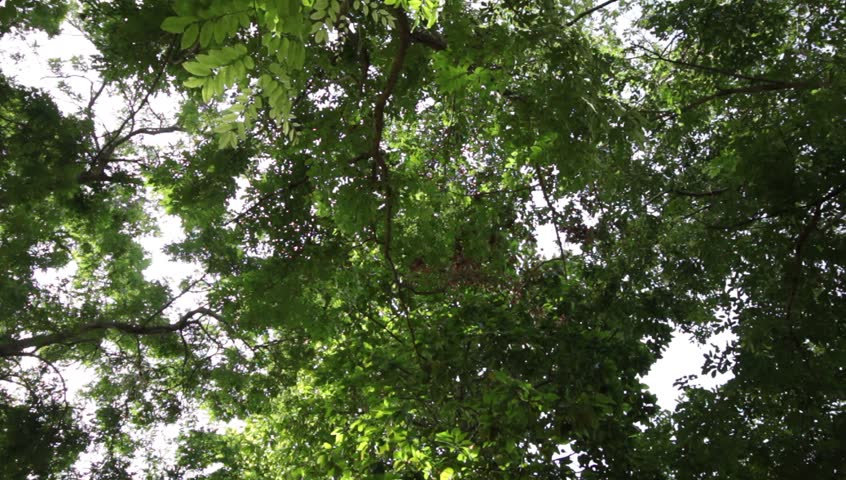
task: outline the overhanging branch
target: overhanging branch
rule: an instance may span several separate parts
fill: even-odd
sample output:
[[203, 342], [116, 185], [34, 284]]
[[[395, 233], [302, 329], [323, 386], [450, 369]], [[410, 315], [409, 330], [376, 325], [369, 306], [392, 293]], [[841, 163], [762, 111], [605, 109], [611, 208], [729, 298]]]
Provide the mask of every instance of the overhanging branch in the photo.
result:
[[40, 335], [0, 343], [0, 357], [11, 357], [27, 355], [26, 350], [31, 348], [38, 349], [53, 345], [80, 343], [96, 339], [88, 337], [93, 333], [108, 330], [115, 330], [122, 333], [141, 336], [158, 335], [181, 331], [190, 326], [199, 323], [193, 318], [197, 315], [202, 315], [220, 319], [219, 315], [205, 307], [199, 307], [183, 314], [175, 324], [145, 326], [119, 322], [93, 322], [67, 331]]

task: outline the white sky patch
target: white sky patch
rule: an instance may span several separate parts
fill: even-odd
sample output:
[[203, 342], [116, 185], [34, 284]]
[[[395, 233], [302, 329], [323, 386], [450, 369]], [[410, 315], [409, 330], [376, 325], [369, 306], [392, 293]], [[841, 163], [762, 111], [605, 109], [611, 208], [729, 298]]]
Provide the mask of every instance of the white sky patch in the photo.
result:
[[672, 412], [682, 397], [682, 391], [673, 384], [678, 379], [691, 375], [699, 375], [698, 379], [689, 384], [694, 385], [706, 388], [713, 388], [722, 385], [733, 377], [731, 371], [712, 377], [708, 375], [700, 375], [705, 354], [712, 350], [711, 345], [716, 345], [722, 349], [736, 338], [731, 332], [725, 332], [710, 338], [706, 344], [700, 344], [692, 336], [677, 331], [661, 359], [654, 364], [646, 376], [642, 380], [657, 397], [659, 406]]
[[[164, 251], [167, 245], [179, 242], [185, 239], [185, 235], [181, 220], [176, 216], [166, 214], [162, 208], [157, 208], [153, 215], [159, 230], [158, 234], [145, 236], [140, 239], [141, 244], [150, 256], [151, 264], [143, 273], [147, 280], [164, 280], [173, 288], [177, 288], [179, 281], [188, 277], [197, 277], [203, 274], [198, 264], [174, 260]], [[153, 197], [157, 194], [148, 192], [149, 196]]]
[[[62, 102], [67, 100], [65, 95], [55, 91], [56, 79], [52, 78], [48, 60], [52, 58], [68, 61], [75, 57], [84, 58], [99, 54], [93, 44], [78, 30], [69, 24], [64, 24], [60, 34], [52, 38], [42, 31], [29, 32], [23, 37], [7, 35], [0, 39], [0, 57], [3, 61], [3, 73], [16, 79], [25, 85], [50, 91], [60, 108], [65, 107]], [[74, 86], [80, 85], [79, 92], [87, 92], [90, 84], [86, 78], [75, 78], [70, 80]], [[10, 72], [9, 66], [15, 66]]]

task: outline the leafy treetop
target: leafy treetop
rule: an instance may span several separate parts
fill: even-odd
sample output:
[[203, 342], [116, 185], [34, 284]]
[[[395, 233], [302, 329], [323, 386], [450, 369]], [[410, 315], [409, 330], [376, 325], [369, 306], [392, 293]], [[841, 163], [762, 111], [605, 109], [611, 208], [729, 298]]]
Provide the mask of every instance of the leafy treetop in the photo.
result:
[[[844, 276], [844, 18], [837, 2], [659, 1], [628, 2], [365, 0], [246, 0], [105, 2], [84, 0], [72, 19], [102, 52], [92, 65], [99, 81], [77, 113], [61, 114], [48, 95], [2, 80], [0, 110], [0, 238], [1, 260], [0, 380], [23, 387], [21, 396], [0, 389], [0, 446], [10, 459], [7, 477], [61, 477], [88, 442], [101, 452], [89, 474], [125, 479], [135, 458], [149, 478], [835, 478], [844, 472]], [[729, 382], [710, 390], [680, 378], [685, 396], [674, 412], [661, 411], [641, 379], [666, 348], [676, 328], [705, 340], [727, 330], [734, 340], [705, 357], [702, 374], [733, 373]], [[201, 273], [174, 290], [142, 274], [148, 263], [139, 239], [156, 228], [150, 212], [156, 201], [183, 221], [184, 239], [167, 246], [173, 258], [198, 264]], [[72, 363], [96, 373], [85, 394], [96, 410], [96, 425], [82, 422], [62, 396], [61, 370]], [[167, 422], [181, 425], [178, 453], [172, 461], [155, 458], [139, 432]], [[115, 128], [98, 129], [93, 107], [105, 90], [127, 104]], [[0, 15], [0, 33], [29, 28], [55, 29], [65, 12], [57, 6], [47, 21]], [[220, 431], [193, 422], [199, 408], [218, 421], [243, 420], [243, 428]], [[554, 255], [541, 255], [534, 234], [541, 224], [554, 227]], [[50, 286], [36, 281], [36, 271], [72, 269], [70, 281]], [[156, 97], [164, 92], [180, 100], [175, 120], [156, 112]], [[141, 138], [180, 131], [184, 139], [168, 147], [150, 147]], [[611, 28], [625, 18], [634, 23], [625, 36]]]

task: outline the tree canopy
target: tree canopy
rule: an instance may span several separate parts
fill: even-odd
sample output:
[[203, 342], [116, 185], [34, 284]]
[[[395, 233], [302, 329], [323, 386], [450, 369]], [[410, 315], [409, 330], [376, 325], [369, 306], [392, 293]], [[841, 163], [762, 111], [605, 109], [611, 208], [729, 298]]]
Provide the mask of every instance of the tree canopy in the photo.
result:
[[[0, 75], [0, 473], [3, 478], [414, 479], [574, 478], [590, 479], [841, 478], [846, 472], [846, 228], [846, 22], [841, 1], [616, 0], [175, 0], [10, 0], [0, 7], [0, 35], [57, 34], [63, 24], [76, 26], [99, 50], [95, 57], [74, 62], [91, 80], [90, 92], [73, 92], [79, 110], [59, 109], [53, 93], [22, 86], [5, 64]], [[642, 378], [665, 350], [676, 330], [704, 340], [729, 331], [732, 341], [705, 356], [702, 375], [733, 374], [720, 386], [705, 389], [692, 378], [679, 379], [685, 395], [674, 411], [661, 410]], [[172, 258], [198, 267], [177, 286], [144, 274], [151, 261], [142, 240], [155, 233], [159, 209], [180, 218], [184, 236], [166, 248]], [[176, 425], [175, 458], [160, 458], [144, 433]], [[64, 375], [73, 368], [90, 380], [80, 401], [68, 401]], [[116, 123], [100, 119], [97, 106], [108, 96], [122, 102]], [[536, 237], [543, 224], [554, 229], [554, 254], [543, 254]], [[171, 133], [173, 142], [148, 141]]]

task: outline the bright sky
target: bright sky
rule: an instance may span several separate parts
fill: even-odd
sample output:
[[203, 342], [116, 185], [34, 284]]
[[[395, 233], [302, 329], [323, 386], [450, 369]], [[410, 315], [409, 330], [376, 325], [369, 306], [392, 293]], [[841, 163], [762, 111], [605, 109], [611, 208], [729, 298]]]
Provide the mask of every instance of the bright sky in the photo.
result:
[[[62, 34], [52, 39], [41, 33], [27, 35], [23, 40], [6, 36], [0, 40], [0, 70], [6, 75], [15, 78], [20, 84], [40, 88], [52, 93], [62, 109], [69, 113], [76, 112], [79, 107], [57, 90], [59, 80], [51, 75], [47, 60], [53, 57], [68, 61], [75, 56], [86, 58], [97, 53], [95, 47], [79, 32], [68, 25]], [[680, 393], [673, 385], [674, 381], [683, 376], [699, 374], [705, 352], [710, 351], [710, 345], [700, 345], [687, 335], [676, 333], [668, 349], [643, 380], [657, 396], [661, 407], [670, 410], [674, 409]], [[141, 243], [151, 255], [152, 265], [145, 273], [149, 278], [166, 279], [174, 286], [181, 280], [196, 270], [193, 266], [172, 261], [162, 250], [165, 245], [179, 240], [182, 236], [180, 223], [178, 219], [158, 211], [157, 215], [161, 232], [161, 236], [144, 238]], [[96, 112], [98, 120], [108, 126], [116, 126], [121, 105], [115, 98], [105, 98], [98, 103]], [[542, 254], [549, 256], [557, 252], [552, 225], [543, 225], [537, 231], [538, 241]], [[70, 369], [67, 378], [72, 390], [78, 390], [88, 378], [84, 371]], [[64, 80], [87, 99], [91, 83], [83, 78], [70, 78]], [[721, 384], [730, 378], [729, 373], [715, 377], [700, 377], [699, 385], [710, 387]], [[68, 272], [42, 272], [39, 279], [45, 283], [54, 282], [57, 276]], [[723, 348], [731, 338], [730, 333], [713, 338], [710, 342]], [[157, 99], [159, 109], [168, 109], [167, 99]], [[23, 54], [19, 62], [13, 59], [14, 54]], [[97, 82], [90, 72], [83, 75]], [[167, 435], [172, 438], [174, 430]], [[191, 305], [182, 305], [187, 309]]]

